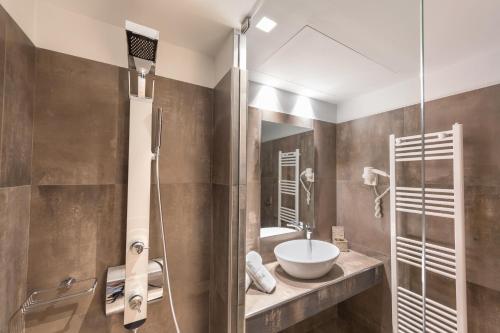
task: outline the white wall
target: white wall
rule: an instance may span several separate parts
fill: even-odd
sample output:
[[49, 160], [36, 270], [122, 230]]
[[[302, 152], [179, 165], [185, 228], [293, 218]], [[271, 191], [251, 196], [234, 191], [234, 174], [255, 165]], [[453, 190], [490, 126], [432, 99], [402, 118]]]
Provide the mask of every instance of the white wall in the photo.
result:
[[[118, 66], [128, 67], [125, 33], [124, 28], [104, 23], [86, 16], [62, 9], [42, 0], [0, 0], [0, 3], [33, 42], [38, 47]], [[156, 68], [157, 75], [212, 88], [215, 84], [215, 62], [213, 58], [198, 52], [171, 44], [160, 40], [158, 52], [158, 62]]]
[[216, 85], [233, 66], [234, 64], [235, 51], [234, 48], [234, 31], [231, 31], [228, 35], [223, 45], [217, 54], [215, 58], [215, 79], [214, 81]]
[[262, 85], [254, 82], [250, 82], [248, 90], [248, 104], [253, 107], [278, 112], [282, 112], [307, 118], [320, 120], [335, 123], [336, 121], [336, 105], [314, 99], [271, 87]]
[[35, 14], [36, 0], [0, 0], [0, 4], [10, 15], [14, 20], [21, 28], [32, 42], [36, 41], [34, 37], [35, 33]]
[[[472, 57], [436, 70], [430, 70], [425, 72], [425, 99], [428, 101], [485, 87], [500, 83], [500, 46], [488, 51], [477, 54]], [[419, 102], [420, 98], [419, 77], [404, 82], [355, 97], [338, 104], [337, 117], [337, 122], [343, 122], [415, 104]]]
[[[39, 1], [36, 14], [35, 44], [38, 47], [85, 58], [105, 63], [124, 67], [128, 66], [127, 57], [126, 40], [124, 27], [119, 27], [96, 20], [89, 17], [66, 10], [43, 1]], [[215, 82], [214, 59], [203, 54], [162, 41], [160, 31], [160, 41], [158, 51], [158, 61], [156, 65], [156, 74], [161, 76], [212, 88]]]
[[419, 102], [420, 96], [420, 83], [417, 77], [388, 87], [363, 94], [347, 100], [343, 101], [337, 105], [337, 122], [339, 123], [372, 115], [396, 109], [401, 107], [415, 104]]

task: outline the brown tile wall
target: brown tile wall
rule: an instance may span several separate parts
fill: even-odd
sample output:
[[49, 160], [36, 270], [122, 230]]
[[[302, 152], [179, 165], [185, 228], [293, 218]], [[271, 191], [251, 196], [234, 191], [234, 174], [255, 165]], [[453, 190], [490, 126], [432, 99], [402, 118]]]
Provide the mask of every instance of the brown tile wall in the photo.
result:
[[280, 332], [282, 333], [315, 333], [338, 332], [342, 332], [343, 324], [338, 316], [337, 305], [330, 308], [319, 313], [314, 316], [300, 322]]
[[[121, 315], [104, 317], [104, 300], [106, 267], [124, 264], [126, 217], [126, 193], [129, 115], [127, 73], [124, 69], [50, 51], [38, 49], [36, 53], [36, 104], [34, 120], [33, 175], [28, 282], [28, 289], [51, 287], [69, 275], [82, 279], [96, 276], [99, 280], [96, 294], [70, 306], [60, 307], [29, 317], [27, 324], [28, 332], [124, 332]], [[211, 170], [212, 142], [213, 90], [173, 80], [157, 77], [156, 82], [155, 107], [163, 107], [164, 127], [162, 141], [160, 180], [169, 255], [169, 264], [174, 300], [181, 329], [186, 332], [205, 332], [208, 323], [210, 265], [210, 232], [212, 201]], [[148, 320], [141, 330], [145, 332], [168, 332], [174, 330], [167, 297], [161, 302], [150, 306]], [[162, 257], [157, 210], [157, 199], [153, 191], [151, 222], [151, 257]]]
[[336, 224], [337, 209], [336, 190], [336, 168], [330, 167], [336, 164], [336, 124], [315, 120], [313, 126], [314, 126], [315, 168], [314, 198], [315, 224], [314, 237], [326, 241], [331, 241], [331, 227]]
[[235, 89], [238, 81], [239, 71], [233, 68], [224, 76], [214, 89], [214, 108], [212, 182], [213, 210], [212, 229], [212, 237], [211, 284], [209, 332], [218, 333], [239, 331], [242, 324], [239, 317], [243, 310], [243, 300], [238, 297], [242, 287], [240, 278], [242, 271], [240, 265], [243, 252], [239, 247], [242, 240], [239, 227], [239, 220], [245, 213], [245, 206], [240, 204], [240, 195], [245, 195], [245, 186], [244, 177], [240, 177], [240, 111]]
[[35, 66], [35, 47], [29, 39], [0, 5], [0, 268], [0, 297], [2, 301], [0, 308], [0, 333], [7, 333], [10, 319], [26, 298], [27, 284], [31, 182], [32, 140]]
[[230, 171], [231, 129], [231, 74], [229, 71], [221, 80], [215, 88], [214, 96], [213, 139], [212, 182], [212, 193], [213, 199], [212, 208], [213, 214], [211, 235], [212, 253], [218, 253], [212, 257], [211, 263], [212, 267], [210, 280], [212, 293], [210, 297], [210, 320], [209, 332], [227, 332], [228, 323], [229, 271], [229, 239], [230, 209], [229, 205], [231, 193], [230, 178], [229, 169]]
[[[382, 204], [382, 218], [377, 220], [374, 216], [374, 208], [373, 204], [374, 194], [371, 188], [363, 184], [361, 174], [364, 166], [370, 166], [383, 170], [389, 170], [389, 151], [388, 138], [391, 133], [397, 136], [416, 134], [419, 130], [418, 117], [406, 122], [409, 126], [405, 127], [404, 110], [400, 109], [343, 123], [337, 124], [336, 133], [337, 211], [337, 224], [344, 226], [346, 237], [349, 242], [350, 247], [366, 254], [378, 257], [387, 263], [390, 256], [390, 249], [389, 196], [384, 197]], [[389, 265], [386, 264], [384, 283], [339, 305], [339, 316], [350, 323], [349, 332], [354, 332], [358, 330], [366, 332], [391, 332], [391, 312], [389, 278]], [[387, 179], [379, 177], [379, 192], [390, 185]]]
[[33, 163], [33, 185], [93, 185], [126, 183], [127, 175], [128, 129], [128, 86], [126, 69], [39, 49], [36, 57], [37, 76]]
[[[466, 229], [469, 332], [497, 332], [500, 325], [500, 282], [497, 269], [500, 265], [500, 230], [497, 222], [500, 212], [497, 208], [500, 203], [500, 157], [497, 146], [497, 134], [500, 129], [500, 84], [482, 89], [444, 98], [426, 103], [426, 131], [431, 132], [450, 129], [453, 123], [462, 123], [464, 130], [464, 161], [465, 175]], [[419, 109], [414, 106], [343, 123], [337, 125], [337, 205], [338, 209], [337, 224], [345, 226], [346, 234], [353, 248], [365, 253], [385, 257], [389, 257], [389, 206], [387, 196], [382, 205], [384, 217], [379, 221], [373, 217], [373, 194], [369, 188], [363, 185], [360, 175], [364, 166], [371, 166], [384, 170], [389, 169], [388, 135], [393, 134], [397, 136], [419, 134]], [[351, 322], [365, 323], [364, 332], [391, 332], [389, 286], [386, 282], [378, 290], [373, 290], [357, 296], [339, 306], [339, 316]], [[451, 183], [449, 162], [426, 162], [426, 185], [443, 186]], [[449, 242], [451, 233], [440, 220], [428, 218], [428, 234], [434, 241]], [[429, 292], [444, 302], [452, 302], [444, 291], [449, 289], [449, 283], [430, 277]], [[405, 168], [403, 179], [409, 182], [420, 183], [419, 166]], [[418, 223], [409, 223], [408, 233], [418, 235]], [[387, 181], [382, 179], [381, 187], [387, 185]]]
[[4, 300], [0, 309], [0, 332], [7, 333], [9, 320], [24, 301], [26, 297], [27, 280], [28, 260], [29, 222], [29, 216], [30, 186], [17, 186], [13, 187], [4, 187], [0, 188], [0, 264], [2, 268], [0, 271], [0, 296]]
[[261, 128], [262, 114], [259, 109], [248, 107], [247, 126], [247, 208], [246, 231], [246, 252], [253, 250], [259, 251], [260, 241], [259, 237], [260, 233], [261, 215], [261, 140]]
[[245, 86], [247, 72], [233, 67], [224, 76], [214, 89], [214, 110], [213, 141], [214, 151], [213, 155], [212, 172], [213, 211], [212, 230], [212, 254], [210, 317], [209, 332], [219, 333], [228, 332], [243, 332], [244, 326], [244, 297], [245, 269], [243, 264], [245, 250], [246, 183], [246, 126], [247, 120], [246, 109], [240, 106], [246, 104], [246, 93], [239, 93]]

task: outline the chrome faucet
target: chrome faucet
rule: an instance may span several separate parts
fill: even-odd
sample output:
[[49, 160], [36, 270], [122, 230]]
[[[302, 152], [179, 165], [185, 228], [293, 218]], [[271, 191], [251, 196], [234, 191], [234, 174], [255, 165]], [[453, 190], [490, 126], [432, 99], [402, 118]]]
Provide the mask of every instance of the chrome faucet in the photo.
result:
[[300, 231], [304, 230], [303, 227], [303, 223], [301, 222], [295, 223], [296, 222], [292, 223], [288, 223], [286, 226], [290, 228], [292, 228], [298, 231]]
[[306, 238], [307, 240], [311, 240], [312, 232], [312, 226], [310, 224], [306, 224], [305, 227], [306, 234]]

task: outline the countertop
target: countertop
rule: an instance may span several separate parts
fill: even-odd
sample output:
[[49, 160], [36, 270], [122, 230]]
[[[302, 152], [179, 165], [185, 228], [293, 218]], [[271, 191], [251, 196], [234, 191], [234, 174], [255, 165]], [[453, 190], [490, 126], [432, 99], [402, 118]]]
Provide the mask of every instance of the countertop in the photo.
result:
[[341, 253], [333, 269], [324, 277], [313, 280], [302, 280], [293, 278], [284, 272], [276, 261], [265, 265], [277, 281], [276, 290], [271, 294], [266, 294], [259, 291], [252, 285], [247, 292], [245, 302], [245, 316], [247, 320], [247, 332], [273, 332], [283, 329], [361, 292], [373, 286], [381, 281], [383, 261], [353, 251]]

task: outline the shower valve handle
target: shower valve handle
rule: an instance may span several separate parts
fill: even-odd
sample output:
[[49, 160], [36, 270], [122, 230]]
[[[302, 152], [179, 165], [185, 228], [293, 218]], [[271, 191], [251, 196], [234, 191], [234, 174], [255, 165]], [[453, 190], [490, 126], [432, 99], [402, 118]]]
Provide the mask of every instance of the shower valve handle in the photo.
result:
[[144, 242], [140, 241], [136, 241], [131, 244], [130, 249], [138, 255], [142, 253], [145, 250], [143, 249], [147, 249], [145, 246]]
[[140, 313], [143, 300], [143, 297], [140, 295], [133, 295], [129, 300], [129, 307], [133, 310], [137, 311]]

